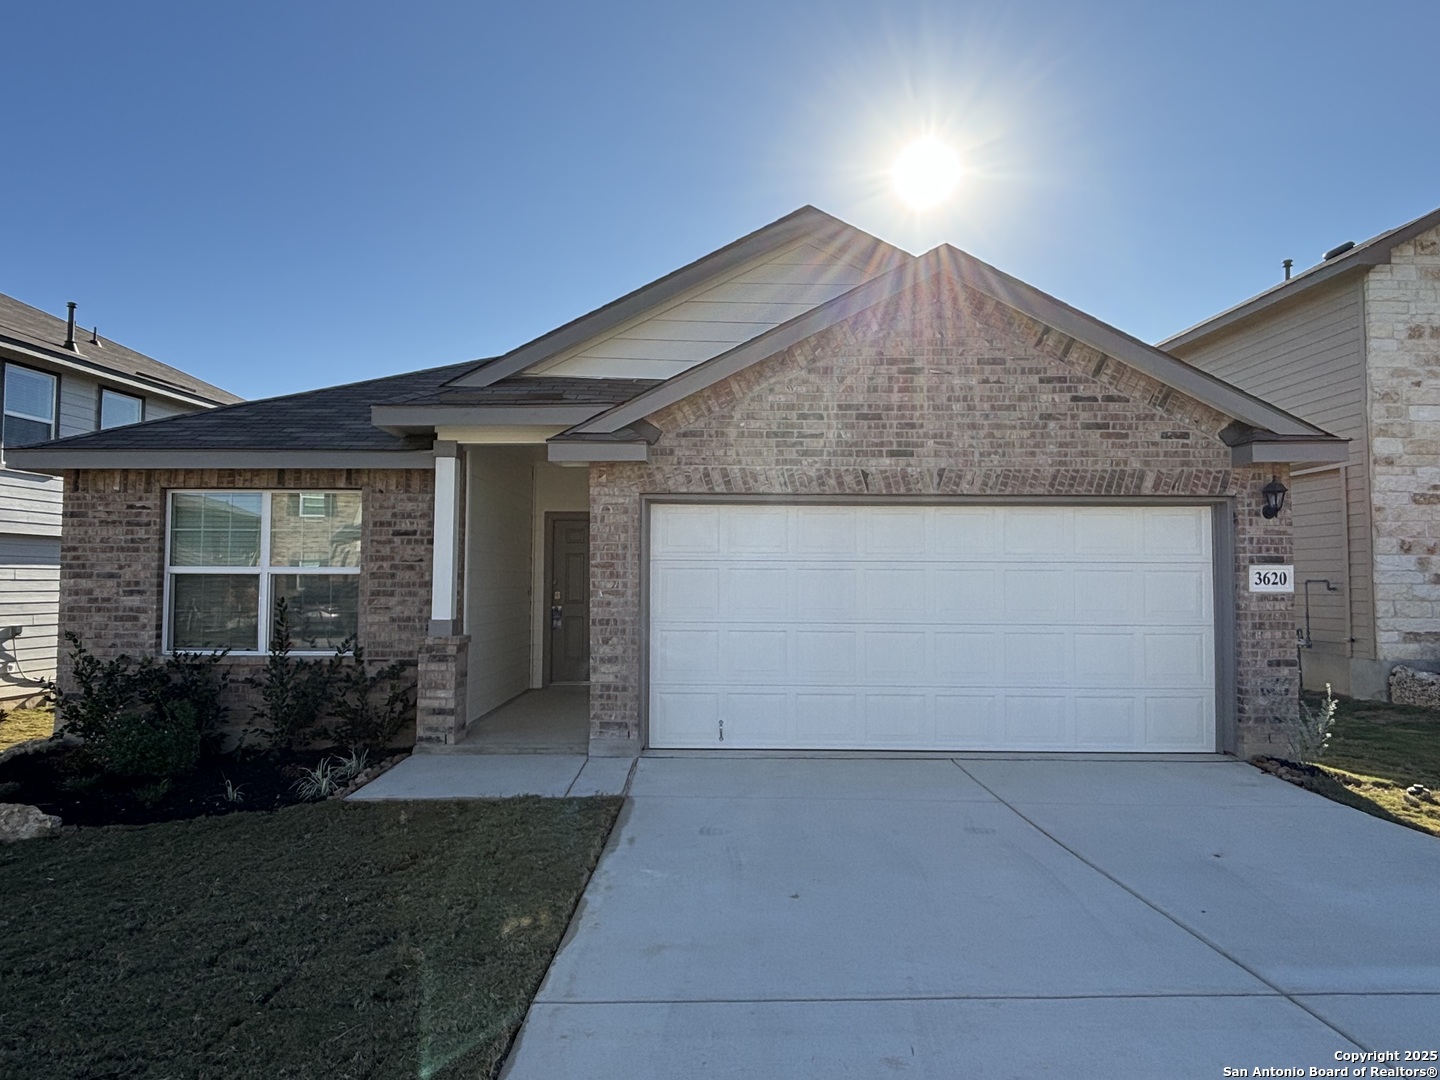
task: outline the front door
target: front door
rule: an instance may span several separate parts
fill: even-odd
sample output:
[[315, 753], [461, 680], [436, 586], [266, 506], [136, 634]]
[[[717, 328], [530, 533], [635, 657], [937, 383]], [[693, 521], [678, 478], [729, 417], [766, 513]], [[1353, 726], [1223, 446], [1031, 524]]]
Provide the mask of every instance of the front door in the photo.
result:
[[548, 582], [549, 624], [548, 650], [549, 658], [547, 683], [589, 682], [589, 517], [585, 514], [550, 514]]

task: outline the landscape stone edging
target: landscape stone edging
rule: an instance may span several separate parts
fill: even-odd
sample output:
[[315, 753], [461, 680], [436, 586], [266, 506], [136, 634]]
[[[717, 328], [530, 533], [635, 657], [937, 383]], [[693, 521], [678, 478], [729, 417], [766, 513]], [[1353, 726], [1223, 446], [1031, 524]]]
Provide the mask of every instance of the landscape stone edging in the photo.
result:
[[366, 768], [344, 786], [329, 797], [333, 799], [343, 799], [375, 779], [396, 765], [401, 761], [410, 756], [411, 751], [405, 751], [382, 760], [375, 765]]
[[62, 731], [43, 739], [28, 740], [0, 752], [0, 764], [13, 758], [56, 749], [82, 745], [83, 740], [69, 732]]
[[0, 803], [0, 843], [12, 843], [52, 835], [60, 831], [62, 823], [58, 816], [46, 814], [33, 805], [17, 803]]
[[1391, 670], [1388, 681], [1391, 704], [1418, 706], [1440, 710], [1440, 674], [1421, 670], [1399, 664]]

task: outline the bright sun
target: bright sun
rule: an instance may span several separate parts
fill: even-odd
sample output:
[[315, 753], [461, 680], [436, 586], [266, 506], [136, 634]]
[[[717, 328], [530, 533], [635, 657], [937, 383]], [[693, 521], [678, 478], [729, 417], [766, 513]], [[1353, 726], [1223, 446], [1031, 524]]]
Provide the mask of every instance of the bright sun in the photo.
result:
[[901, 154], [891, 171], [896, 188], [901, 198], [915, 210], [928, 209], [942, 202], [952, 193], [958, 182], [962, 171], [958, 156], [950, 147], [932, 136], [926, 136], [910, 144]]

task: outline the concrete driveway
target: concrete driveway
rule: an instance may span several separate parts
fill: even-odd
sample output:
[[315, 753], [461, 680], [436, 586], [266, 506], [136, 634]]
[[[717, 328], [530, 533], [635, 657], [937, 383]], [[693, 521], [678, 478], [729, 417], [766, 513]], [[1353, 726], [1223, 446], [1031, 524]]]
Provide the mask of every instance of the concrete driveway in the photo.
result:
[[527, 1019], [504, 1075], [511, 1080], [661, 1077], [993, 1077], [1218, 1078], [1225, 1068], [1345, 1067], [1337, 1052], [1440, 1050], [1440, 841], [1336, 805], [1234, 761], [678, 758], [643, 758], [633, 781], [630, 801]]

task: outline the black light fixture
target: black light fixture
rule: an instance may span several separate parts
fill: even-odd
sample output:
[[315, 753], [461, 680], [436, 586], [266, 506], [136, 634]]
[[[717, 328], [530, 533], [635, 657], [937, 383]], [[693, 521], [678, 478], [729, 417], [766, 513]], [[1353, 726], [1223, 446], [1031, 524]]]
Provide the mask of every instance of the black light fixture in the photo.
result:
[[1272, 481], [1262, 489], [1264, 504], [1262, 512], [1263, 517], [1270, 519], [1277, 517], [1282, 510], [1288, 489], [1278, 481], [1278, 477], [1272, 477]]

